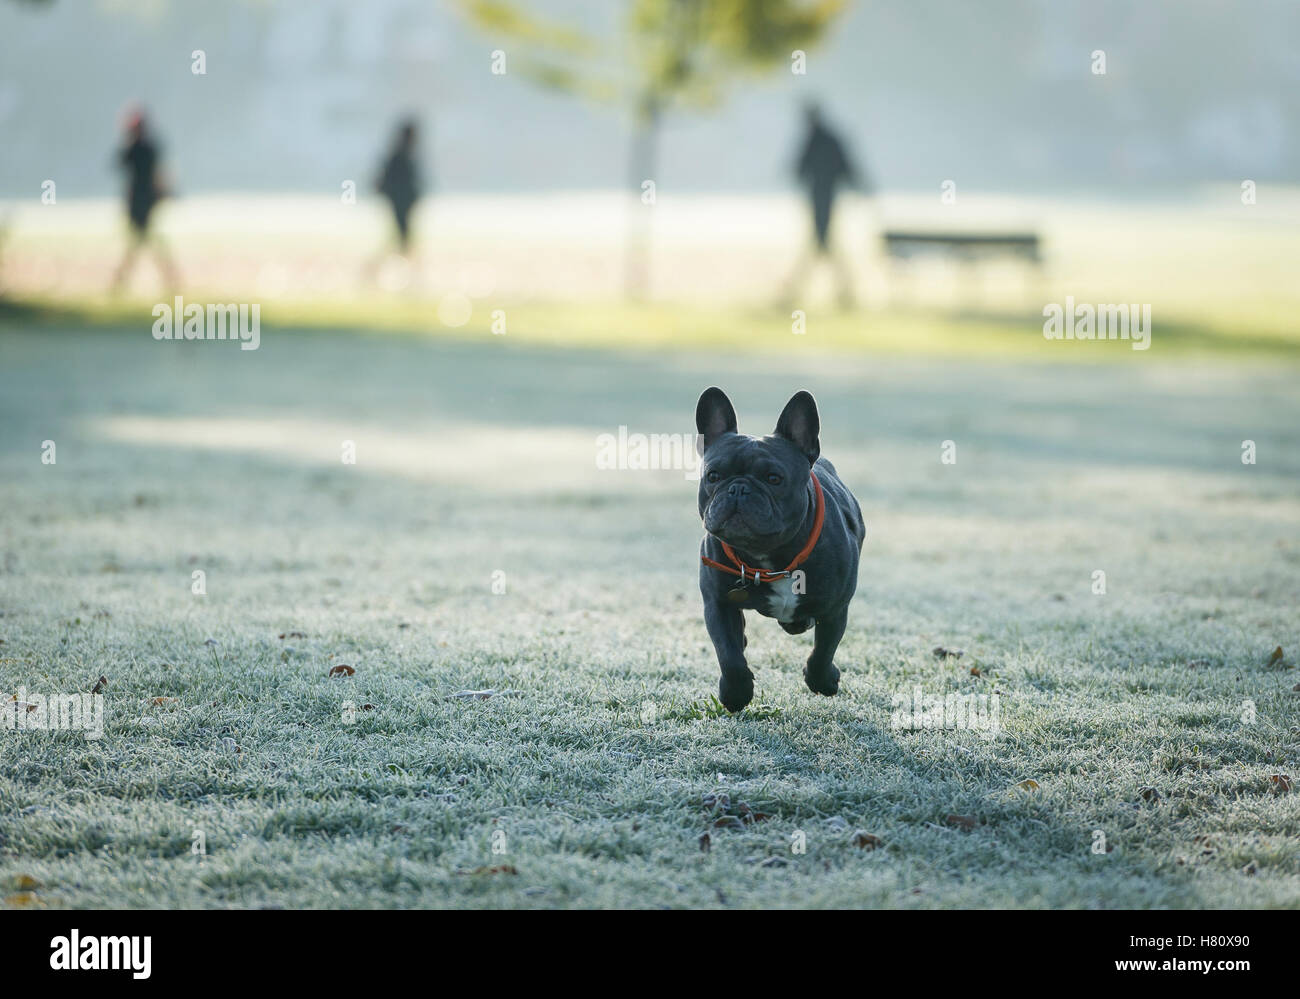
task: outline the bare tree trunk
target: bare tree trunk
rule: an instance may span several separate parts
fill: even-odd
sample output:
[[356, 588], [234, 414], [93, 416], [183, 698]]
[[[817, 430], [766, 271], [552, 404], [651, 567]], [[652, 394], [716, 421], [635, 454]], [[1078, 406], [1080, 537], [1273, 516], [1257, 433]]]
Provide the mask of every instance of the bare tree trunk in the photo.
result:
[[[654, 175], [657, 165], [658, 132], [660, 121], [658, 104], [653, 97], [646, 97], [638, 110], [632, 134], [629, 159], [630, 187], [626, 218], [624, 291], [627, 298], [634, 301], [644, 300], [649, 295], [652, 221], [657, 195], [657, 183]], [[655, 197], [646, 202], [643, 186], [645, 181], [655, 182]]]

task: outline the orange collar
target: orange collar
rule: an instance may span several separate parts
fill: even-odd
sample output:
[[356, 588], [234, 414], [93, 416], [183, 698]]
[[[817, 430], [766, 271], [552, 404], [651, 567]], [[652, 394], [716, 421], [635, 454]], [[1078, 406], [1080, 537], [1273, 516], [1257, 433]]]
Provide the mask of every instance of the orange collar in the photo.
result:
[[726, 542], [721, 542], [722, 549], [728, 558], [734, 563], [734, 567], [723, 564], [701, 555], [702, 563], [716, 569], [740, 577], [743, 582], [769, 583], [789, 575], [808, 558], [818, 541], [824, 522], [825, 507], [823, 490], [815, 473], [810, 471], [816, 497], [816, 507], [813, 528], [804, 546], [784, 570], [768, 570], [754, 569], [744, 564]]

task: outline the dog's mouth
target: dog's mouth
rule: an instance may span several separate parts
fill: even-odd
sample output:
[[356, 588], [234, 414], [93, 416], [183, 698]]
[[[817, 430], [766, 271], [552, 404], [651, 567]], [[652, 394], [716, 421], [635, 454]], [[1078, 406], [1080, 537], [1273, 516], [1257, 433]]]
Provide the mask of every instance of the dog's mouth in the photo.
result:
[[764, 511], [766, 516], [754, 517], [754, 511], [748, 511], [740, 504], [729, 498], [720, 498], [707, 506], [703, 520], [705, 529], [712, 535], [729, 544], [744, 547], [759, 555], [769, 542], [775, 540], [780, 533], [779, 525], [773, 525], [771, 511]]

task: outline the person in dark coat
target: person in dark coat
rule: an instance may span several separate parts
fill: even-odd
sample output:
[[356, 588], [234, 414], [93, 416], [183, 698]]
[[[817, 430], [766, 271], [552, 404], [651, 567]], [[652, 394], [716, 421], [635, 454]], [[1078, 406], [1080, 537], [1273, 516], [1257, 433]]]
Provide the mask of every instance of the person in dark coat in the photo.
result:
[[167, 194], [160, 176], [160, 148], [151, 135], [144, 111], [133, 108], [126, 116], [126, 142], [117, 155], [117, 164], [126, 174], [125, 200], [130, 229], [129, 243], [115, 274], [113, 284], [115, 291], [122, 287], [142, 245], [149, 242], [168, 287], [177, 286], [177, 277], [174, 265], [162, 242], [156, 238], [150, 239], [150, 219], [155, 206]]
[[384, 163], [376, 188], [390, 203], [397, 229], [399, 252], [404, 256], [408, 255], [411, 241], [410, 228], [410, 215], [421, 195], [421, 181], [414, 157], [417, 134], [417, 127], [414, 119], [407, 119], [400, 126], [392, 149]]
[[819, 107], [814, 103], [805, 107], [806, 134], [796, 165], [796, 174], [801, 186], [806, 188], [812, 213], [814, 240], [813, 254], [801, 258], [789, 283], [787, 294], [792, 294], [802, 282], [813, 257], [823, 257], [829, 260], [836, 273], [841, 303], [848, 304], [852, 301], [851, 286], [847, 270], [832, 248], [830, 242], [830, 231], [836, 197], [842, 187], [851, 186], [869, 194], [869, 188], [860, 177], [838, 135], [826, 125]]

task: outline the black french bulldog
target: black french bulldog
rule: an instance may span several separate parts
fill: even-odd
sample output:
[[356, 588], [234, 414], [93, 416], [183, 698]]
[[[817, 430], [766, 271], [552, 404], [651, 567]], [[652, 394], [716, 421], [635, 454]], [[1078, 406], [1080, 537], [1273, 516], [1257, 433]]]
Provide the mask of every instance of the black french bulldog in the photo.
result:
[[814, 398], [802, 390], [788, 401], [771, 436], [739, 435], [734, 407], [720, 388], [709, 387], [697, 403], [696, 423], [703, 445], [698, 504], [707, 533], [702, 542], [700, 579], [705, 621], [721, 667], [719, 698], [728, 711], [738, 712], [753, 699], [753, 676], [745, 659], [744, 609], [775, 618], [790, 634], [800, 634], [815, 626], [814, 646], [803, 674], [810, 690], [829, 696], [838, 693], [839, 672], [832, 661], [846, 627], [849, 603], [855, 591], [865, 528], [858, 501], [840, 480], [832, 464], [820, 455], [820, 422]]

